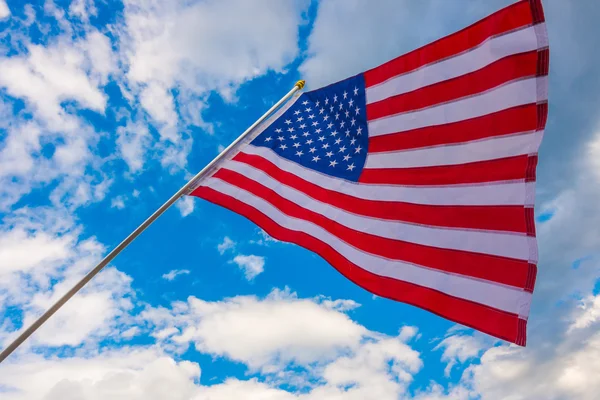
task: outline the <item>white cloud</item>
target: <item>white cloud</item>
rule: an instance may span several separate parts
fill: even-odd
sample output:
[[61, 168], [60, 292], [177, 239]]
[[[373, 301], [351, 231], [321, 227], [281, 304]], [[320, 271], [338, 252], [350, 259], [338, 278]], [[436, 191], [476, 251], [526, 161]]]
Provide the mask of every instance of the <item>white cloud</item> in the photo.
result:
[[120, 209], [124, 209], [125, 207], [125, 200], [124, 196], [117, 196], [112, 199], [111, 200], [111, 207], [113, 208]]
[[225, 357], [242, 362], [255, 369], [277, 364], [284, 365], [292, 361], [301, 364], [305, 364], [333, 358], [345, 349], [355, 349], [368, 332], [365, 328], [355, 323], [344, 313], [327, 306], [317, 299], [300, 299], [294, 294], [287, 291], [275, 290], [263, 300], [252, 296], [238, 296], [218, 302], [209, 302], [191, 296], [186, 303], [174, 303], [172, 311], [164, 309], [149, 309], [141, 314], [144, 319], [155, 324], [158, 330], [174, 326], [179, 328], [183, 334], [171, 338], [174, 342], [182, 343], [193, 342], [200, 351]]
[[243, 270], [245, 274], [247, 280], [251, 280], [264, 271], [265, 259], [264, 257], [255, 255], [244, 255], [240, 254], [240, 255], [235, 256], [231, 262], [237, 264], [239, 268]]
[[73, 113], [73, 108], [82, 108], [104, 113], [107, 99], [101, 87], [115, 68], [115, 64], [109, 39], [94, 29], [90, 29], [84, 37], [74, 40], [66, 34], [52, 39], [47, 47], [26, 42], [21, 45], [27, 51], [10, 57], [0, 57], [0, 86], [11, 96], [24, 100], [27, 111], [32, 113], [33, 118], [19, 114], [9, 119], [6, 127], [7, 131], [0, 154], [0, 187], [0, 207], [7, 208], [19, 200], [21, 196], [42, 185], [61, 179], [60, 183], [51, 199], [59, 203], [65, 202], [74, 207], [103, 199], [102, 186], [111, 182], [102, 174], [86, 175], [86, 167], [91, 166], [97, 173], [101, 168], [101, 163], [91, 150], [98, 140], [93, 128]]
[[222, 243], [218, 244], [217, 248], [218, 252], [222, 255], [227, 251], [232, 249], [235, 248], [236, 244], [234, 241], [229, 238], [230, 237], [225, 236]]
[[146, 110], [158, 127], [161, 137], [166, 140], [176, 141], [178, 137], [176, 129], [178, 117], [175, 111], [175, 106], [173, 97], [166, 88], [157, 83], [153, 82], [143, 89], [140, 96], [141, 106]]
[[250, 240], [249, 243], [254, 244], [265, 246], [267, 246], [271, 243], [282, 243], [282, 242], [272, 237], [266, 232], [262, 229], [258, 229], [259, 239], [255, 240]]
[[69, 8], [69, 13], [71, 16], [75, 16], [88, 23], [90, 15], [94, 16], [97, 14], [97, 10], [94, 4], [94, 0], [73, 0]]
[[570, 333], [572, 330], [586, 328], [600, 321], [600, 295], [594, 296], [590, 295], [581, 301], [577, 314], [573, 322], [569, 328]]
[[[272, 70], [280, 71], [297, 56], [298, 27], [302, 20], [301, 14], [309, 4], [305, 1], [291, 2], [266, 1], [259, 7], [241, 0], [215, 1], [196, 3], [181, 1], [166, 2], [150, 0], [126, 0], [125, 5], [126, 28], [129, 50], [127, 54], [130, 67], [128, 74], [132, 82], [159, 83], [168, 88], [180, 83], [186, 88], [197, 92], [228, 87]], [[256, 18], [260, 18], [260, 23], [256, 23]]]
[[10, 10], [7, 5], [5, 0], [0, 0], [0, 19], [2, 19], [6, 18], [10, 16]]
[[120, 399], [146, 399], [150, 400], [169, 399], [190, 399], [197, 391], [194, 381], [200, 378], [200, 369], [197, 364], [186, 361], [177, 362], [154, 348], [121, 348], [91, 357], [80, 356], [58, 359], [45, 359], [37, 355], [29, 355], [15, 362], [5, 362], [0, 365], [0, 385], [11, 390], [3, 392], [3, 399], [12, 400], [61, 400], [65, 399], [98, 400], [109, 398]]
[[[0, 306], [4, 308], [10, 306], [17, 306], [24, 314], [13, 323], [26, 327], [70, 288], [101, 259], [105, 248], [94, 238], [80, 239], [81, 229], [65, 211], [49, 208], [25, 209], [16, 210], [11, 217], [4, 217], [3, 228], [0, 232]], [[85, 341], [92, 342], [110, 336], [115, 336], [127, 328], [127, 313], [132, 306], [131, 278], [109, 266], [97, 276], [64, 306], [31, 337], [18, 351], [23, 353], [33, 346], [77, 346]], [[0, 327], [0, 342], [6, 344], [19, 333], [8, 319], [8, 323]]]
[[159, 150], [164, 153], [160, 162], [166, 167], [185, 168], [187, 155], [191, 149], [191, 137], [186, 130], [188, 125], [199, 126], [211, 134], [214, 128], [202, 119], [202, 112], [206, 107], [208, 96], [213, 90], [219, 92], [224, 99], [230, 101], [235, 98], [237, 87], [246, 81], [271, 71], [282, 72], [298, 55], [298, 29], [303, 20], [302, 14], [308, 7], [308, 1], [286, 2], [267, 0], [260, 7], [242, 0], [195, 2], [180, 0], [166, 2], [155, 0], [125, 0], [124, 25], [115, 27], [119, 38], [121, 60], [125, 70], [124, 82], [121, 86], [127, 88], [149, 116], [149, 120], [157, 129], [160, 135]]
[[441, 357], [441, 361], [447, 363], [445, 370], [445, 375], [450, 376], [451, 369], [458, 363], [464, 363], [467, 361], [478, 357], [483, 350], [487, 347], [485, 342], [480, 336], [458, 335], [451, 335], [442, 340], [433, 350], [443, 349], [443, 353]]
[[[76, 42], [60, 37], [53, 45], [46, 47], [32, 44], [28, 46], [28, 55], [0, 59], [0, 84], [13, 96], [27, 99], [47, 124], [50, 129], [57, 130], [72, 130], [76, 128], [65, 115], [63, 108], [60, 103], [65, 100], [72, 100], [77, 102], [83, 107], [100, 112], [104, 111], [106, 104], [106, 95], [97, 87], [108, 71], [104, 70], [95, 71], [95, 61], [111, 56], [100, 51], [110, 51], [110, 47], [103, 46], [95, 47], [106, 41], [98, 38], [100, 34], [96, 33]], [[93, 50], [95, 59], [89, 56]]]
[[130, 339], [136, 336], [140, 333], [140, 328], [136, 327], [138, 326], [134, 326], [122, 332], [121, 337], [125, 339]]
[[121, 157], [127, 164], [131, 173], [139, 172], [143, 167], [147, 156], [147, 152], [152, 142], [152, 138], [145, 123], [141, 122], [134, 123], [130, 122], [125, 126], [120, 126], [117, 130], [117, 135], [116, 143]]
[[185, 197], [179, 199], [176, 204], [176, 205], [179, 210], [182, 217], [185, 217], [189, 215], [194, 211], [195, 205], [194, 198], [190, 196], [183, 196]]
[[162, 275], [162, 278], [169, 281], [173, 281], [177, 276], [182, 275], [188, 274], [191, 272], [188, 270], [180, 270], [174, 269], [167, 273]]

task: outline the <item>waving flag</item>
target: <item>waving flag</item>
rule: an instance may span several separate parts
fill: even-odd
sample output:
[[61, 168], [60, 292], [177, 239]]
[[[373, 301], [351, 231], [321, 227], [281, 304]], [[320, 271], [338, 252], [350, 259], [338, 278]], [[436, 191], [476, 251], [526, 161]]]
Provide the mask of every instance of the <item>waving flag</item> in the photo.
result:
[[346, 277], [374, 294], [420, 307], [448, 319], [520, 345], [526, 345], [526, 327], [537, 269], [537, 247], [533, 212], [537, 155], [547, 115], [548, 42], [540, 0], [525, 0], [509, 6], [467, 28], [368, 71], [323, 88], [297, 95], [212, 170], [191, 193], [247, 217], [277, 239], [295, 243], [319, 254]]

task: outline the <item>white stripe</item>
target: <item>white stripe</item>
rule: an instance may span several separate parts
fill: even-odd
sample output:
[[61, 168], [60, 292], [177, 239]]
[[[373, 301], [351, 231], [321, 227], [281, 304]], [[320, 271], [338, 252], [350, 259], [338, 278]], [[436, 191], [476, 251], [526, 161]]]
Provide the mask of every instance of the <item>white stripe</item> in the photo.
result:
[[407, 168], [452, 165], [483, 161], [536, 153], [540, 145], [544, 131], [537, 131], [527, 134], [520, 134], [493, 138], [458, 144], [432, 147], [419, 149], [369, 154], [365, 164], [365, 168]]
[[536, 103], [545, 99], [538, 96], [537, 78], [543, 80], [544, 76], [539, 78], [534, 77], [511, 82], [484, 93], [412, 112], [403, 113], [368, 121], [369, 136], [371, 137], [410, 130], [436, 125], [441, 125], [477, 117], [510, 108], [526, 104]]
[[441, 186], [412, 186], [361, 184], [332, 177], [304, 167], [280, 156], [270, 149], [262, 146], [247, 145], [242, 149], [243, 153], [260, 156], [270, 161], [282, 170], [289, 172], [307, 181], [327, 189], [359, 198], [369, 200], [404, 202], [428, 205], [531, 205], [531, 189], [527, 189], [535, 182], [518, 182], [472, 185]]
[[282, 227], [295, 231], [303, 232], [325, 243], [351, 262], [368, 271], [377, 275], [396, 279], [437, 290], [446, 294], [478, 303], [514, 314], [518, 314], [527, 310], [531, 300], [531, 294], [525, 291], [510, 287], [451, 274], [373, 255], [359, 250], [351, 246], [322, 228], [308, 221], [291, 217], [283, 213], [264, 200], [246, 191], [215, 178], [211, 178], [201, 184], [230, 196], [256, 209]]
[[[529, 252], [529, 243], [526, 235], [521, 235], [482, 231], [451, 229], [412, 224], [396, 221], [373, 218], [355, 214], [314, 199], [303, 192], [284, 184], [262, 171], [247, 164], [231, 160], [223, 165], [222, 169], [232, 170], [274, 191], [279, 195], [305, 209], [310, 210], [354, 230], [385, 238], [439, 248], [486, 254], [523, 260], [528, 260]], [[533, 262], [538, 260], [529, 260]]]
[[367, 104], [375, 102], [397, 95], [409, 92], [430, 85], [470, 73], [486, 66], [505, 57], [546, 47], [548, 43], [538, 39], [536, 32], [545, 29], [540, 24], [496, 37], [491, 38], [477, 47], [442, 61], [427, 65], [413, 71], [391, 78], [384, 82], [366, 89]]

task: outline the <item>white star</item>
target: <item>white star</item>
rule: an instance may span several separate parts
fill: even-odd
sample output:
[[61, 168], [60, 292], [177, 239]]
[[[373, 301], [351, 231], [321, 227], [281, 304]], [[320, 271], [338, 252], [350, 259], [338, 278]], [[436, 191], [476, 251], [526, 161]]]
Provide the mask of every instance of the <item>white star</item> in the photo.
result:
[[344, 156], [343, 159], [345, 161], [347, 161], [352, 157], [348, 154]]
[[358, 115], [360, 110], [359, 106], [358, 108], [357, 106], [355, 109], [356, 114]]
[[349, 107], [353, 107], [352, 106], [354, 102], [354, 100], [352, 99], [347, 103], [349, 103]]
[[320, 104], [320, 102], [318, 99], [315, 104], [317, 108]]
[[363, 148], [359, 145], [355, 150], [355, 153], [360, 153], [360, 152], [362, 149]]
[[281, 141], [285, 140], [284, 139], [284, 137], [283, 136], [279, 136], [277, 139]]
[[353, 117], [350, 122], [351, 122], [351, 126], [354, 126], [356, 121]]
[[345, 132], [345, 133], [347, 137], [350, 136], [350, 131], [348, 128]]
[[339, 152], [344, 152], [346, 149], [345, 145], [344, 147], [343, 145], [339, 150]]
[[272, 139], [272, 137], [268, 137], [264, 140], [267, 142], [271, 141]]
[[305, 109], [305, 113], [306, 112], [308, 113], [312, 111], [312, 108], [309, 107]]
[[281, 133], [282, 131], [282, 129], [278, 128], [276, 129], [275, 130], [276, 133]]
[[333, 156], [333, 152], [329, 151], [331, 152], [326, 153], [327, 158], [328, 157], [332, 157]]
[[322, 147], [323, 149], [327, 149], [331, 146], [327, 143], [326, 143], [325, 144], [324, 143]]
[[294, 140], [298, 137], [297, 136], [296, 134], [292, 135], [289, 137], [293, 140]]
[[334, 106], [331, 106], [330, 108], [330, 112], [333, 112], [334, 108]]
[[330, 135], [335, 137], [338, 133], [337, 131], [333, 131]]
[[335, 119], [338, 120], [339, 118], [339, 113], [336, 113], [335, 115]]
[[293, 129], [295, 128], [291, 127], [287, 129], [288, 132], [292, 132], [295, 130]]
[[296, 142], [293, 144], [293, 147], [298, 148], [300, 145], [300, 143]]
[[301, 104], [306, 105], [309, 103], [307, 100], [306, 100]]
[[343, 98], [346, 99], [347, 97], [347, 93], [348, 95], [347, 91], [344, 91], [343, 94]]
[[297, 110], [293, 113], [296, 115], [300, 114], [300, 110]]
[[320, 157], [318, 156], [316, 156], [311, 159], [313, 160], [311, 161], [316, 162], [320, 160]]
[[313, 141], [314, 140], [310, 139], [306, 141], [306, 144], [309, 145], [313, 143]]
[[323, 114], [325, 110], [326, 109], [322, 108], [319, 110], [319, 114]]
[[334, 103], [337, 102], [337, 97], [338, 99], [337, 95], [334, 95]]
[[357, 131], [357, 135], [361, 135], [362, 129], [362, 127], [358, 127]]
[[333, 160], [331, 162], [330, 160], [329, 166], [334, 167], [338, 164], [337, 161]]
[[327, 125], [327, 129], [331, 129], [332, 128], [334, 124], [332, 123], [330, 123]]
[[339, 108], [339, 110], [342, 110], [343, 108], [343, 103], [340, 103]]
[[325, 140], [325, 136], [321, 136], [317, 139], [320, 141], [324, 141]]
[[289, 125], [293, 122], [291, 120], [287, 120], [284, 122], [288, 125]]
[[347, 109], [345, 112], [345, 116], [348, 117], [349, 117], [349, 112]]
[[301, 122], [305, 119], [302, 117], [298, 117], [297, 120], [297, 122]]
[[323, 118], [324, 121], [327, 121], [329, 117], [328, 115], [325, 115]]
[[355, 138], [352, 138], [350, 144], [353, 145], [355, 144], [356, 140]]
[[309, 136], [309, 132], [305, 132], [301, 135], [305, 137]]
[[315, 149], [317, 148], [314, 147], [310, 148], [309, 152], [312, 153], [313, 153], [317, 150]]
[[319, 128], [315, 130], [315, 134], [316, 133], [318, 134], [322, 132], [322, 129]]
[[308, 118], [310, 119], [314, 119], [316, 117], [312, 114], [310, 114]]
[[348, 164], [347, 170], [348, 170], [352, 171], [355, 167], [353, 163], [349, 165]]
[[306, 123], [305, 125], [304, 123], [300, 125], [299, 128], [302, 129], [306, 128]]
[[335, 144], [338, 145], [341, 143], [342, 139], [340, 138], [339, 138], [335, 140]]
[[320, 123], [318, 121], [314, 121], [313, 123], [312, 121], [312, 126], [316, 126]]
[[287, 146], [284, 144], [283, 144], [279, 147], [283, 150], [284, 150], [289, 146]]
[[327, 97], [325, 100], [325, 105], [328, 105], [329, 101], [329, 100]]
[[304, 153], [301, 151], [297, 151], [295, 154], [298, 156], [302, 156]]
[[340, 124], [340, 128], [343, 128], [345, 124], [345, 121], [342, 121]]
[[359, 90], [356, 86], [354, 89], [354, 95], [357, 95]]

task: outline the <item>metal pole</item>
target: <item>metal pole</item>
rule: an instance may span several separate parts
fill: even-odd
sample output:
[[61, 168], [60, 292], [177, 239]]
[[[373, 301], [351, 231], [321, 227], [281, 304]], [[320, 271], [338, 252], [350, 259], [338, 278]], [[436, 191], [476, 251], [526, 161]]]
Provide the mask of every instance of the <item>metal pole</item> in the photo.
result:
[[236, 145], [242, 140], [254, 129], [265, 120], [297, 91], [304, 87], [305, 82], [301, 80], [297, 82], [293, 88], [244, 132], [241, 135], [199, 172], [157, 210], [139, 226], [103, 259], [99, 263], [97, 266], [88, 273], [71, 289], [64, 295], [30, 326], [24, 331], [9, 345], [0, 353], [0, 363], [4, 360], [75, 294], [108, 264], [140, 234], [195, 184], [220, 160]]

